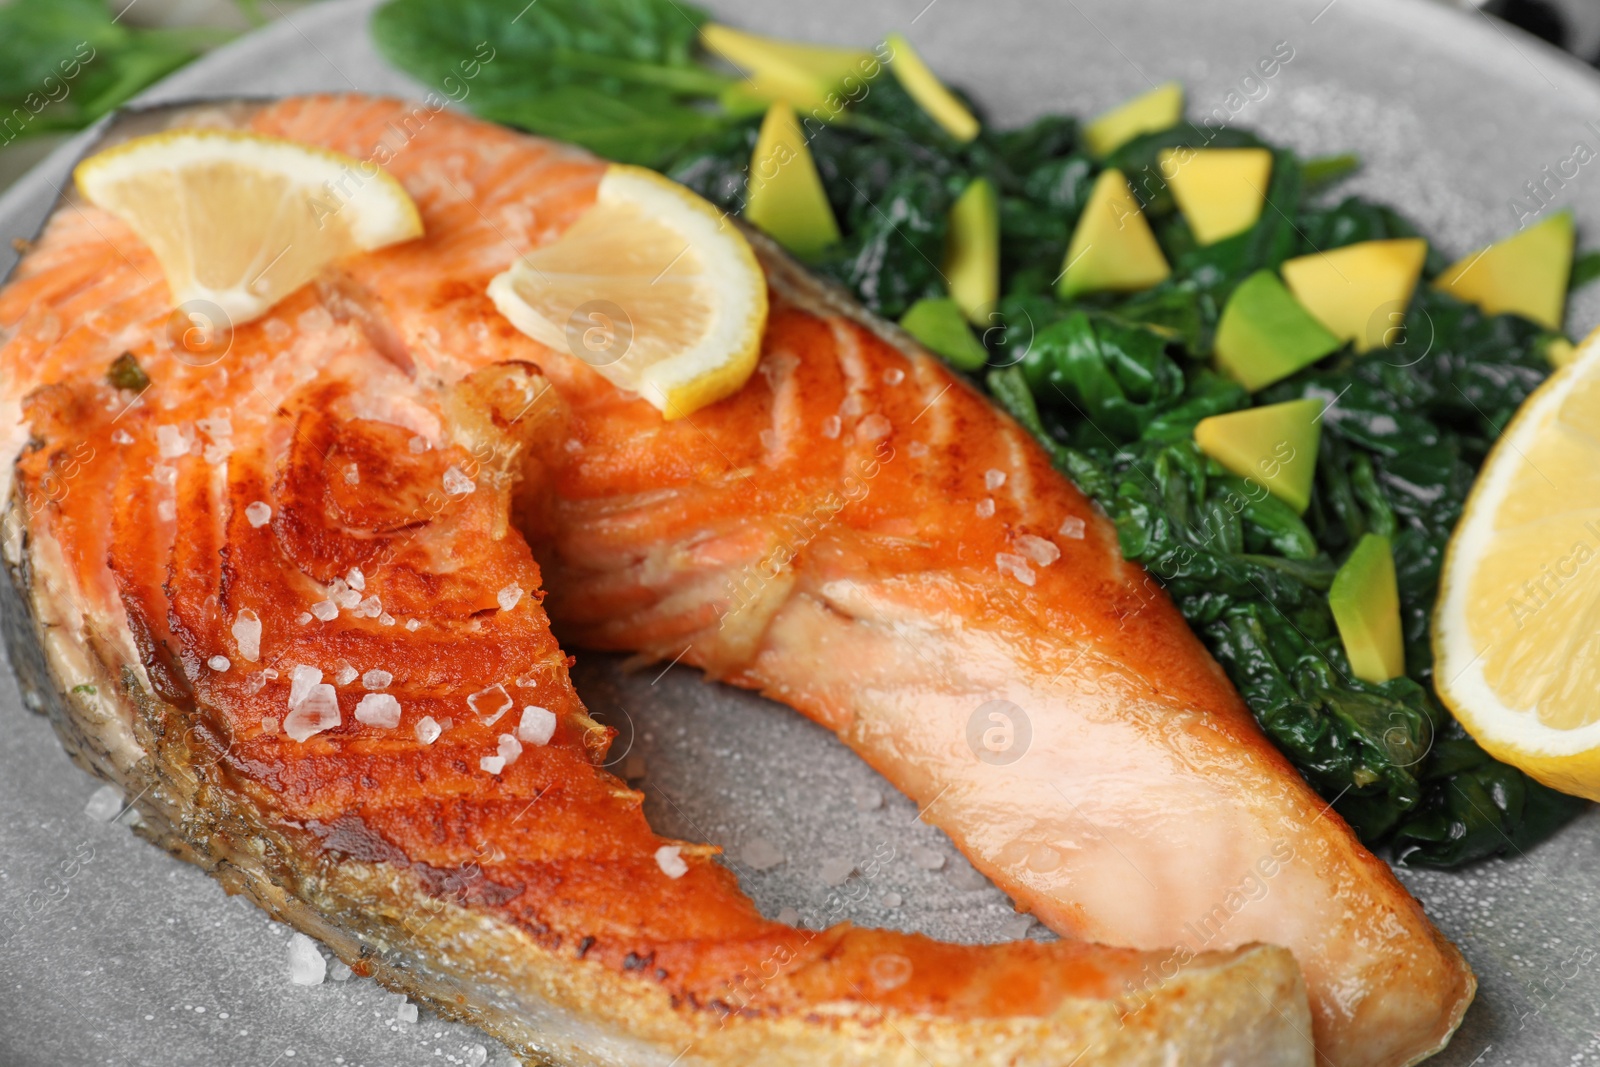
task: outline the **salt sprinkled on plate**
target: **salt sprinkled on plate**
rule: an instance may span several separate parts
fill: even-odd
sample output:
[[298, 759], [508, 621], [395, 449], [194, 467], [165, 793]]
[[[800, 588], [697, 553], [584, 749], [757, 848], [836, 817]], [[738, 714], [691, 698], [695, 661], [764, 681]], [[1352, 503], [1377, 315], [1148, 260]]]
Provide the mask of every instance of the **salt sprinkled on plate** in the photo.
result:
[[515, 583], [511, 583], [500, 589], [497, 594], [497, 601], [501, 609], [505, 611], [510, 611], [514, 609], [523, 597], [524, 591], [521, 586]]
[[765, 838], [757, 837], [748, 841], [740, 851], [740, 860], [743, 865], [759, 872], [774, 868], [785, 862], [785, 857], [782, 851]]
[[467, 703], [474, 713], [485, 726], [492, 725], [512, 707], [514, 703], [502, 684], [497, 684], [486, 688], [467, 697]]
[[296, 932], [291, 935], [288, 945], [288, 959], [290, 971], [290, 981], [297, 985], [313, 986], [322, 984], [326, 975], [327, 964], [315, 942], [303, 933]]
[[379, 693], [368, 693], [360, 700], [353, 714], [357, 720], [368, 725], [384, 729], [393, 729], [399, 726], [401, 715], [401, 705], [392, 695]]
[[655, 851], [655, 859], [660, 870], [669, 878], [675, 880], [685, 875], [688, 870], [688, 866], [681, 856], [681, 848], [677, 846], [662, 846]]
[[87, 816], [99, 822], [110, 822], [118, 816], [123, 809], [123, 795], [117, 787], [110, 785], [103, 785], [93, 793], [86, 804], [84, 810]]
[[259, 661], [262, 624], [257, 614], [252, 610], [247, 608], [239, 610], [230, 631], [237, 643], [239, 653], [247, 661], [254, 662]]
[[1000, 488], [1005, 484], [1007, 477], [1006, 473], [998, 469], [990, 469], [985, 472], [985, 484], [987, 489], [992, 492]]
[[1064, 519], [1058, 531], [1059, 534], [1070, 539], [1079, 540], [1084, 539], [1086, 528], [1085, 520], [1078, 517], [1069, 517]]
[[1010, 576], [1023, 585], [1032, 587], [1035, 583], [1035, 576], [1025, 557], [1010, 553], [997, 553], [995, 557], [997, 567], [1002, 573]]
[[405, 1023], [416, 1023], [418, 1019], [418, 1005], [405, 1000], [396, 1008], [396, 1017], [398, 1021]]
[[1060, 550], [1055, 544], [1043, 538], [1027, 534], [1023, 534], [1015, 538], [1015, 543], [1020, 553], [1041, 567], [1049, 565], [1060, 558]]
[[334, 981], [343, 982], [349, 980], [353, 975], [353, 971], [345, 964], [341, 961], [337, 959], [329, 966], [328, 977]]
[[442, 728], [439, 723], [430, 716], [426, 716], [417, 722], [414, 731], [417, 738], [422, 744], [432, 744], [442, 733]]
[[476, 491], [476, 483], [468, 477], [457, 467], [452, 465], [446, 471], [443, 477], [443, 487], [447, 493], [454, 496], [467, 495]]
[[214, 655], [208, 659], [207, 664], [213, 671], [223, 672], [227, 671], [231, 666], [231, 662], [226, 656], [218, 655]]
[[554, 713], [542, 707], [531, 705], [523, 708], [520, 721], [516, 732], [519, 739], [525, 743], [537, 746], [547, 745], [553, 736], [557, 723], [557, 718]]
[[370, 669], [362, 675], [362, 685], [369, 690], [384, 690], [393, 682], [393, 673], [380, 669]]
[[259, 528], [271, 520], [272, 514], [272, 508], [263, 501], [255, 501], [246, 507], [245, 512], [246, 517], [252, 527]]

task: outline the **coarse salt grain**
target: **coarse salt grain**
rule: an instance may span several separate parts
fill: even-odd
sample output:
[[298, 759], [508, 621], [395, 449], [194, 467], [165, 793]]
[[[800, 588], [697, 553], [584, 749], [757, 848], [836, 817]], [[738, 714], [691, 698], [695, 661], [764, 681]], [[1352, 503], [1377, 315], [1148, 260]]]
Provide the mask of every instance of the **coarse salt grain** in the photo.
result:
[[314, 687], [322, 682], [323, 672], [319, 669], [306, 665], [296, 665], [290, 670], [291, 689], [288, 699], [290, 709], [295, 708], [304, 701]]
[[1030, 534], [1023, 534], [1015, 538], [1016, 547], [1020, 553], [1041, 567], [1048, 566], [1060, 558], [1060, 550], [1053, 542]]
[[355, 463], [351, 463], [346, 466], [344, 473], [344, 480], [346, 484], [355, 485], [360, 484], [360, 475], [359, 468]]
[[334, 687], [326, 682], [314, 685], [283, 721], [284, 732], [297, 742], [303, 742], [316, 734], [339, 726], [342, 720]]
[[514, 582], [500, 589], [497, 594], [497, 601], [502, 611], [511, 611], [516, 607], [525, 594], [522, 587]]
[[339, 606], [332, 600], [322, 600], [311, 605], [310, 610], [311, 615], [320, 620], [326, 622], [331, 621], [339, 616]]
[[262, 624], [257, 614], [252, 609], [240, 609], [231, 628], [231, 632], [236, 641], [239, 653], [246, 661], [255, 662], [259, 660], [262, 631]]
[[173, 521], [176, 517], [176, 506], [174, 501], [168, 500], [163, 500], [158, 503], [157, 509], [158, 517], [165, 521]]
[[222, 444], [212, 444], [205, 446], [202, 454], [206, 463], [213, 465], [220, 464], [230, 456], [232, 452], [231, 444], [226, 443]]
[[359, 721], [371, 726], [386, 729], [393, 729], [399, 726], [401, 715], [401, 705], [392, 695], [378, 693], [367, 693], [359, 702], [354, 712], [355, 718]]
[[392, 615], [387, 612], [383, 612], [379, 617], [380, 624], [384, 626], [390, 626], [395, 625], [396, 620]]
[[557, 716], [547, 709], [536, 705], [531, 705], [523, 708], [516, 734], [522, 742], [537, 746], [547, 745], [553, 736], [557, 723]]
[[991, 497], [986, 497], [976, 505], [976, 512], [979, 517], [984, 518], [992, 517], [995, 513], [996, 507], [995, 500]]
[[1010, 553], [997, 553], [995, 558], [997, 566], [1002, 574], [1007, 574], [1025, 586], [1033, 586], [1035, 582], [1034, 572], [1028, 564], [1028, 560], [1022, 556]]
[[1059, 534], [1070, 539], [1079, 540], [1084, 538], [1086, 530], [1086, 522], [1080, 517], [1069, 517], [1064, 519], [1058, 530]]
[[369, 690], [382, 690], [388, 688], [393, 682], [393, 673], [380, 669], [370, 669], [362, 675], [362, 682], [364, 687]]
[[874, 413], [863, 418], [858, 424], [856, 430], [857, 440], [868, 441], [878, 440], [888, 436], [892, 430], [892, 423], [883, 415]]
[[428, 450], [428, 440], [420, 436], [413, 436], [408, 442], [408, 448], [411, 453], [416, 454], [420, 454]]
[[468, 477], [457, 467], [453, 465], [446, 470], [442, 480], [443, 487], [448, 494], [455, 496], [471, 494], [476, 491], [476, 484], [473, 479]]
[[891, 386], [895, 386], [901, 383], [905, 378], [905, 371], [900, 368], [896, 367], [886, 370], [882, 376], [884, 383]]
[[230, 418], [223, 416], [209, 417], [196, 420], [197, 427], [214, 441], [220, 442], [231, 438], [233, 431]]
[[209, 667], [214, 671], [223, 672], [227, 671], [231, 667], [231, 662], [227, 657], [220, 655], [216, 655], [209, 658], [207, 662]]
[[830, 415], [823, 420], [822, 427], [822, 433], [825, 438], [832, 439], [838, 438], [842, 429], [842, 419], [837, 415]]
[[409, 632], [415, 632], [421, 628], [421, 622], [414, 618], [407, 621], [404, 628]]
[[353, 616], [359, 618], [378, 618], [383, 612], [381, 600], [377, 596], [373, 595], [360, 600], [351, 610]]
[[297, 985], [313, 986], [322, 984], [326, 974], [326, 961], [314, 941], [302, 933], [294, 932], [289, 940], [287, 953], [290, 972], [290, 981]]
[[85, 815], [99, 822], [108, 822], [114, 819], [122, 812], [124, 804], [123, 794], [117, 787], [110, 785], [103, 785], [92, 794], [85, 806]]
[[522, 753], [524, 747], [512, 733], [499, 734], [497, 753], [504, 761], [504, 765], [508, 767], [515, 763]]
[[360, 567], [352, 567], [346, 576], [345, 580], [350, 588], [359, 591], [365, 591], [365, 576]]
[[479, 763], [480, 769], [489, 774], [494, 775], [498, 775], [504, 770], [505, 764], [504, 758], [498, 755], [481, 757]]
[[687, 874], [688, 866], [681, 856], [681, 848], [677, 846], [662, 846], [655, 851], [655, 857], [658, 867], [668, 878], [676, 880]]
[[245, 510], [245, 516], [252, 527], [259, 528], [271, 520], [272, 514], [272, 508], [263, 501], [254, 501]]
[[439, 723], [430, 716], [426, 716], [417, 722], [414, 732], [418, 740], [424, 744], [431, 744], [438, 739], [442, 732], [442, 728]]
[[502, 684], [497, 684], [474, 693], [467, 697], [468, 705], [481, 722], [487, 726], [492, 725], [510, 709], [514, 703]]
[[134, 440], [133, 436], [123, 429], [118, 429], [110, 436], [114, 444], [125, 445], [132, 444]]
[[175, 485], [178, 473], [176, 468], [167, 464], [157, 464], [152, 470], [152, 475], [157, 484], [169, 487]]
[[1005, 484], [1007, 477], [1006, 472], [996, 469], [990, 469], [985, 472], [985, 484], [987, 489], [992, 492], [1000, 488]]
[[158, 450], [162, 459], [172, 459], [188, 454], [194, 442], [190, 428], [168, 424], [157, 427], [157, 436]]
[[359, 675], [358, 671], [346, 661], [341, 660], [336, 666], [334, 677], [334, 684], [341, 686], [347, 686], [356, 680]]

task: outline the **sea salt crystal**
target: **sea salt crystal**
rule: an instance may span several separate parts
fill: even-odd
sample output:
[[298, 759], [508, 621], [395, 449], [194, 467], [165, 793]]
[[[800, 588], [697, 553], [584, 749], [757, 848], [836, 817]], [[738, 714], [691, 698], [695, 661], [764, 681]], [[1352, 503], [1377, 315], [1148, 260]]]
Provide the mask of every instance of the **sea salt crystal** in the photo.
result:
[[844, 885], [856, 868], [851, 860], [839, 857], [833, 857], [824, 860], [819, 869], [819, 874], [824, 884], [830, 887], [838, 887]]
[[404, 1001], [397, 1007], [396, 1014], [397, 1020], [404, 1023], [416, 1023], [418, 1020], [418, 1006], [408, 1001]]
[[1025, 586], [1033, 586], [1035, 582], [1035, 576], [1025, 557], [1011, 553], [996, 553], [996, 564], [1002, 574], [1007, 574]]
[[409, 632], [415, 632], [420, 629], [421, 625], [420, 621], [416, 619], [409, 619], [405, 625], [405, 629]]
[[196, 421], [197, 427], [211, 439], [216, 442], [221, 442], [231, 438], [233, 431], [230, 419], [226, 415], [207, 418], [202, 418]]
[[497, 754], [504, 762], [504, 766], [508, 767], [514, 764], [522, 753], [523, 747], [516, 737], [509, 733], [500, 734], [498, 740]]
[[288, 705], [291, 710], [299, 706], [310, 694], [313, 688], [322, 682], [323, 672], [319, 669], [306, 665], [296, 665], [290, 670], [291, 689], [288, 700]]
[[303, 742], [314, 735], [340, 725], [341, 717], [335, 690], [331, 684], [321, 683], [314, 686], [283, 721], [284, 732], [298, 742]]
[[278, 719], [271, 717], [262, 717], [260, 720], [260, 726], [263, 733], [271, 735], [279, 732], [280, 725]]
[[246, 518], [252, 527], [259, 528], [271, 520], [272, 514], [272, 508], [263, 501], [254, 501], [245, 510]]
[[351, 610], [353, 616], [359, 618], [378, 618], [383, 612], [381, 600], [374, 595], [359, 600]]
[[362, 595], [355, 590], [346, 587], [341, 589], [332, 598], [341, 609], [352, 610], [362, 603]]
[[341, 982], [349, 980], [353, 975], [353, 971], [345, 964], [337, 959], [329, 966], [328, 976], [331, 980]]
[[522, 587], [514, 582], [500, 589], [497, 594], [497, 601], [502, 611], [511, 611], [516, 607], [524, 595], [524, 591]]
[[183, 456], [189, 453], [194, 443], [193, 431], [189, 427], [166, 424], [157, 427], [157, 436], [158, 450], [162, 459], [171, 459]]
[[921, 441], [914, 441], [908, 446], [907, 451], [912, 458], [921, 458], [926, 456], [928, 451], [927, 445]]
[[167, 464], [157, 464], [152, 470], [152, 475], [157, 484], [169, 487], [175, 485], [178, 473], [176, 468]]
[[505, 759], [498, 755], [481, 757], [479, 763], [480, 769], [489, 774], [494, 775], [498, 775], [504, 770], [505, 764]]
[[331, 313], [325, 308], [318, 305], [298, 315], [296, 322], [299, 330], [302, 334], [311, 335], [326, 333], [334, 328], [334, 321]]
[[1058, 530], [1060, 535], [1070, 539], [1079, 540], [1084, 538], [1086, 530], [1086, 522], [1080, 517], [1068, 517], [1062, 523]]
[[841, 404], [839, 410], [841, 415], [849, 417], [859, 416], [864, 411], [864, 398], [858, 393], [851, 393]]
[[337, 617], [339, 613], [338, 605], [332, 600], [322, 600], [311, 605], [310, 612], [315, 618], [325, 622], [331, 621]]
[[497, 684], [468, 696], [467, 703], [480, 721], [487, 726], [492, 725], [510, 709], [514, 703], [502, 684]]
[[399, 726], [401, 715], [401, 705], [392, 695], [377, 693], [367, 693], [359, 702], [354, 712], [355, 718], [365, 724], [384, 729], [393, 729]]
[[99, 822], [110, 822], [122, 812], [124, 802], [122, 792], [113, 785], [103, 785], [92, 794], [84, 808], [85, 814], [92, 819]]
[[370, 669], [362, 675], [362, 682], [364, 687], [369, 690], [384, 690], [393, 682], [393, 673], [380, 669]]
[[213, 465], [219, 464], [226, 460], [232, 453], [231, 444], [226, 443], [222, 444], [210, 444], [205, 447], [202, 454], [206, 463]]
[[977, 503], [975, 510], [977, 515], [981, 518], [987, 518], [991, 517], [995, 514], [996, 506], [994, 499], [991, 497], [987, 497]]
[[442, 728], [439, 723], [430, 716], [426, 716], [417, 722], [414, 731], [418, 740], [425, 745], [430, 745], [439, 738], [442, 733]]
[[288, 945], [288, 958], [291, 982], [296, 985], [313, 986], [322, 984], [326, 976], [327, 964], [315, 942], [303, 933], [296, 932], [291, 935]]
[[453, 465], [446, 470], [443, 479], [443, 487], [448, 494], [455, 496], [465, 495], [473, 493], [477, 484], [457, 467]]
[[362, 570], [358, 567], [352, 567], [346, 576], [345, 580], [350, 588], [359, 591], [365, 591], [365, 576]]
[[341, 660], [337, 665], [333, 681], [338, 686], [348, 686], [359, 677], [359, 672], [351, 665], [347, 661]]
[[297, 618], [297, 622], [301, 625], [305, 625], [313, 621], [313, 616], [308, 612], [302, 612]]
[[524, 743], [536, 746], [546, 746], [553, 736], [557, 723], [557, 718], [554, 713], [540, 706], [530, 705], [522, 709], [521, 717], [516, 733], [518, 738]]
[[990, 469], [985, 472], [985, 484], [987, 489], [992, 492], [1000, 488], [1005, 484], [1007, 477], [1006, 472], [996, 469]]
[[288, 339], [292, 332], [288, 324], [278, 318], [274, 317], [263, 321], [262, 332], [264, 337], [270, 342], [280, 344]]
[[207, 664], [213, 670], [219, 672], [225, 672], [230, 668], [231, 662], [227, 657], [220, 655], [214, 655], [208, 659]]
[[168, 500], [163, 500], [158, 503], [157, 509], [158, 517], [165, 521], [173, 521], [176, 517], [176, 506], [174, 501]]
[[344, 473], [344, 480], [346, 484], [352, 485], [356, 485], [360, 483], [360, 475], [359, 468], [355, 463], [351, 463], [346, 466]]
[[823, 420], [822, 427], [822, 433], [825, 438], [832, 439], [838, 438], [841, 432], [842, 426], [842, 421], [838, 415], [830, 415]]
[[118, 445], [126, 445], [134, 443], [134, 437], [125, 430], [118, 428], [111, 436], [111, 440]]
[[883, 382], [890, 386], [895, 386], [904, 381], [906, 375], [903, 369], [896, 367], [885, 371], [882, 377]]
[[487, 1060], [488, 1052], [484, 1045], [474, 1043], [463, 1056], [466, 1067], [483, 1067]]
[[420, 436], [413, 436], [408, 442], [409, 451], [414, 454], [420, 454], [428, 451], [428, 443], [427, 439], [419, 435]]
[[256, 613], [250, 609], [240, 609], [230, 630], [235, 640], [240, 654], [246, 661], [255, 662], [259, 660], [263, 625]]
[[1052, 542], [1034, 535], [1024, 534], [1014, 538], [1018, 551], [1039, 566], [1048, 566], [1060, 558], [1060, 549]]
[[892, 423], [883, 415], [874, 413], [863, 418], [856, 427], [856, 439], [863, 441], [872, 441], [881, 439], [888, 436], [892, 430]]
[[383, 612], [378, 618], [381, 625], [386, 626], [390, 626], [395, 625], [396, 620], [392, 615], [387, 612]]
[[668, 878], [676, 880], [686, 874], [688, 870], [688, 866], [681, 856], [681, 848], [677, 846], [662, 846], [655, 851], [655, 857], [658, 867]]

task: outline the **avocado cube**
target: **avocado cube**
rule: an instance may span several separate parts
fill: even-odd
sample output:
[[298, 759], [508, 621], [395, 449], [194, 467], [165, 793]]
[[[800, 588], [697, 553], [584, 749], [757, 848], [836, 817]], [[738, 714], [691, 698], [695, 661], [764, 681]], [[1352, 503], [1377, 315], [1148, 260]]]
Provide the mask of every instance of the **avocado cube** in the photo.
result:
[[1363, 536], [1352, 553], [1336, 574], [1329, 592], [1329, 601], [1352, 671], [1359, 679], [1371, 683], [1381, 683], [1405, 674], [1404, 651], [1396, 573], [1390, 541], [1385, 537], [1369, 533]]
[[1250, 276], [1234, 290], [1221, 316], [1214, 343], [1217, 367], [1252, 392], [1284, 379], [1342, 347], [1343, 342], [1321, 325], [1294, 297], [1272, 272], [1264, 269]]

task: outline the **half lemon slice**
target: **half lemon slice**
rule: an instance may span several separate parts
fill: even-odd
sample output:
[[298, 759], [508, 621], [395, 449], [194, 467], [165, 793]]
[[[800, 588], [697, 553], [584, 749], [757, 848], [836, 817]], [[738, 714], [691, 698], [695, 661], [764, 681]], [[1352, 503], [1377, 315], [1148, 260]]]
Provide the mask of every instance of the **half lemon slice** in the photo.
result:
[[373, 164], [301, 143], [236, 131], [209, 129], [180, 129], [133, 139], [86, 159], [75, 168], [75, 185], [89, 202], [122, 218], [151, 248], [165, 273], [176, 306], [207, 300], [234, 326], [257, 318], [337, 258], [414, 238], [423, 232], [416, 206], [398, 181]]
[[756, 368], [768, 310], [765, 277], [745, 237], [716, 207], [677, 183], [645, 168], [612, 164], [601, 181], [595, 204], [556, 240], [531, 252], [493, 279], [487, 291], [502, 314], [522, 332], [554, 350], [573, 354], [619, 387], [636, 392], [671, 419], [681, 418], [740, 389]]
[[1600, 800], [1600, 334], [1599, 330], [1580, 347], [1575, 357], [1529, 397], [1487, 457], [1447, 550], [1432, 630], [1437, 690], [1465, 728], [1487, 751], [1558, 790]]

